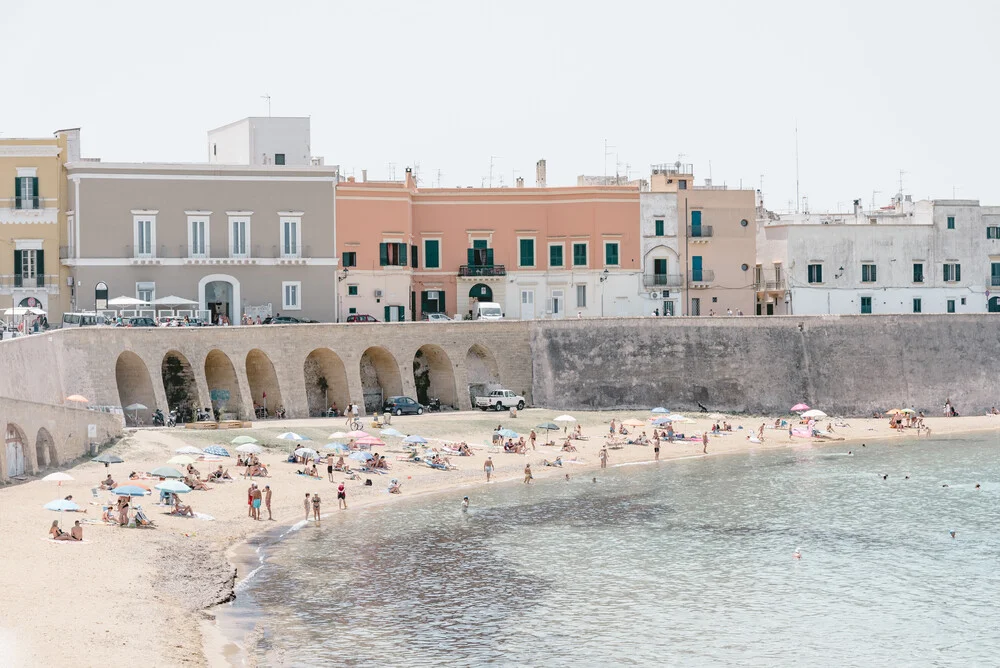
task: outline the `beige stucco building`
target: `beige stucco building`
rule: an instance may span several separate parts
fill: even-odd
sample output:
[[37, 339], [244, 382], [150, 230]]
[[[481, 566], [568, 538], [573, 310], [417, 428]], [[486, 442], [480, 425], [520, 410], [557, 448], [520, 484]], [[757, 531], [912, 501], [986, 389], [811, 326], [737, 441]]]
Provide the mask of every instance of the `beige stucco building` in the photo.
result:
[[78, 155], [79, 130], [59, 130], [52, 138], [0, 138], [0, 258], [0, 309], [16, 306], [30, 306], [44, 309], [53, 325], [59, 323], [63, 312], [69, 305], [68, 272], [60, 266], [60, 236], [66, 232], [65, 217], [66, 182], [64, 172], [64, 162]]

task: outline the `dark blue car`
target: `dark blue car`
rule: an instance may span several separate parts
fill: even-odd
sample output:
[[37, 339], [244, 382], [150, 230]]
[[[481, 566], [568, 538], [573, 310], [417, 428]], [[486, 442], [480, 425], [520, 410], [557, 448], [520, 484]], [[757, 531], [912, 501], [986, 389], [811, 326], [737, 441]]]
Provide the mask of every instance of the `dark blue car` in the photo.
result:
[[411, 414], [421, 415], [423, 412], [423, 406], [411, 398], [404, 396], [388, 397], [384, 402], [383, 407], [383, 411], [394, 415]]

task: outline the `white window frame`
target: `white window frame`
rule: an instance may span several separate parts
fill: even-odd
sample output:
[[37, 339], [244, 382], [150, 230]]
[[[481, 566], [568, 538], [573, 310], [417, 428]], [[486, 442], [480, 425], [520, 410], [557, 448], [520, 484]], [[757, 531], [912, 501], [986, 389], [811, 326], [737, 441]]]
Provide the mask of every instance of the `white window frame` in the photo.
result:
[[[302, 257], [302, 246], [301, 242], [302, 230], [302, 219], [301, 215], [289, 215], [279, 214], [279, 241], [280, 257], [285, 258], [298, 258]], [[295, 223], [295, 247], [294, 251], [286, 251], [286, 242], [285, 227], [286, 223]]]
[[[577, 309], [587, 308], [587, 283], [576, 284], [576, 305]], [[583, 291], [583, 295], [584, 297], [582, 305], [580, 302], [580, 292], [581, 288]]]
[[[301, 281], [282, 281], [282, 310], [291, 311], [300, 311], [302, 308], [302, 285]], [[290, 303], [287, 298], [289, 288], [294, 288], [295, 299], [294, 303]]]
[[[211, 257], [210, 250], [210, 215], [203, 213], [188, 213], [187, 218], [188, 244], [188, 257], [193, 258], [207, 258]], [[204, 226], [202, 244], [202, 248], [197, 248], [193, 227], [196, 223]]]
[[142, 299], [140, 292], [147, 291], [150, 293], [149, 303], [151, 307], [154, 307], [154, 302], [156, 298], [156, 291], [155, 282], [149, 281], [139, 281], [135, 283], [135, 295], [136, 299]]
[[[537, 237], [533, 236], [517, 236], [517, 268], [522, 269], [533, 270], [538, 268], [538, 264], [537, 249], [538, 251]], [[521, 250], [521, 240], [531, 240], [533, 247], [533, 265], [525, 265], [522, 263]]]
[[[242, 213], [227, 212], [228, 218], [228, 253], [230, 258], [249, 258], [251, 255], [251, 215]], [[235, 237], [233, 231], [233, 225], [241, 222], [244, 226], [244, 253], [237, 253], [234, 249], [234, 245]]]
[[[557, 269], [561, 270], [567, 268], [566, 247], [565, 242], [547, 242], [547, 269]], [[562, 265], [556, 266], [551, 265], [551, 248], [557, 246], [562, 248]]]
[[[621, 267], [621, 242], [618, 240], [603, 240], [603, 254], [602, 261], [605, 267]], [[607, 264], [607, 248], [609, 244], [615, 244], [618, 248], [618, 264], [613, 265]]]
[[[422, 247], [423, 257], [423, 263], [424, 269], [441, 269], [443, 262], [442, 258], [443, 256], [443, 241], [442, 237], [424, 237]], [[438, 265], [435, 267], [429, 267], [426, 263], [426, 258], [428, 257], [427, 248], [427, 242], [436, 242], [438, 245]]]
[[[132, 211], [133, 215], [133, 247], [134, 251], [133, 256], [137, 258], [155, 258], [157, 249], [156, 238], [156, 216], [159, 211]], [[140, 252], [139, 228], [140, 222], [149, 222], [150, 233], [149, 236], [149, 252]]]
[[22, 280], [31, 281], [37, 281], [37, 255], [38, 249], [30, 248], [20, 249], [21, 255], [21, 275]]
[[[570, 255], [568, 267], [573, 268], [589, 268], [589, 240], [571, 240], [569, 247], [570, 249]], [[585, 263], [581, 265], [575, 265], [575, 256], [573, 250], [573, 246], [582, 244], [586, 247]]]

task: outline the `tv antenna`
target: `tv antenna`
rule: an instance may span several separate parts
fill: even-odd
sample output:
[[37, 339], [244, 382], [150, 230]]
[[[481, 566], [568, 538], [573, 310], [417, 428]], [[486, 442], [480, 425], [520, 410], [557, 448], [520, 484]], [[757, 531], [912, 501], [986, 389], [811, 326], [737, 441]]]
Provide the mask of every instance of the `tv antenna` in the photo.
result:
[[493, 177], [494, 165], [496, 160], [501, 158], [501, 156], [490, 156], [489, 177], [488, 182], [491, 189], [493, 186]]
[[607, 159], [609, 155], [613, 154], [616, 147], [612, 146], [609, 146], [607, 139], [605, 137], [604, 144], [604, 178], [606, 183], [608, 173], [607, 172]]
[[[799, 213], [800, 189], [799, 166], [799, 154], [798, 135], [797, 120], [795, 126], [795, 164], [796, 186], [796, 213]], [[873, 209], [874, 207], [874, 201], [873, 203]]]
[[270, 95], [265, 93], [264, 95], [260, 96], [262, 100], [263, 99], [266, 100], [267, 104], [268, 113], [267, 114], [270, 119], [271, 115], [271, 97]]

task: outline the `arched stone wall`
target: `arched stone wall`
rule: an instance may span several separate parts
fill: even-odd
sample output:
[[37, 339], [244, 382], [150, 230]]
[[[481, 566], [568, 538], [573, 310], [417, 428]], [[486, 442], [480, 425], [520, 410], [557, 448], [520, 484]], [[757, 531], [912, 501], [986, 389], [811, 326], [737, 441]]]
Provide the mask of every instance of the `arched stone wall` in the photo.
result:
[[413, 364], [413, 376], [417, 395], [415, 399], [426, 406], [432, 396], [438, 398], [443, 406], [450, 406], [457, 407], [457, 397], [454, 367], [450, 358], [445, 350], [436, 344], [427, 344], [420, 347], [414, 355]]

